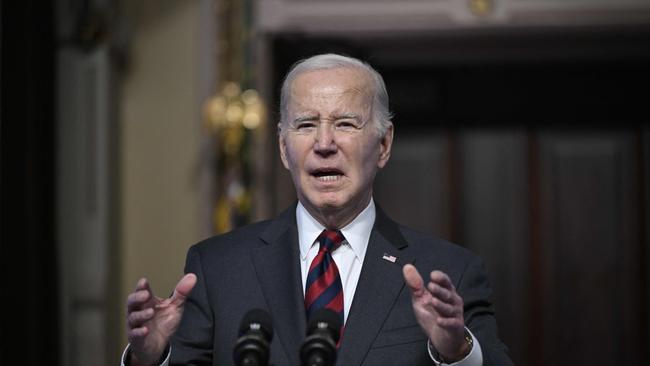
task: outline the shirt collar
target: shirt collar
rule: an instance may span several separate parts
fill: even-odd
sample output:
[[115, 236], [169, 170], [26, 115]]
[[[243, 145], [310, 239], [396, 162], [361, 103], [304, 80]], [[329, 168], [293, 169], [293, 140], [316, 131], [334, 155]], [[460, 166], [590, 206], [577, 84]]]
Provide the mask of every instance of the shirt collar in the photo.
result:
[[[374, 200], [373, 201], [372, 197], [368, 205], [354, 220], [344, 227], [341, 230], [349, 245], [358, 259], [363, 262], [376, 215]], [[300, 254], [302, 261], [306, 258], [309, 250], [325, 227], [309, 214], [305, 207], [299, 201], [296, 210], [297, 227], [299, 238]]]

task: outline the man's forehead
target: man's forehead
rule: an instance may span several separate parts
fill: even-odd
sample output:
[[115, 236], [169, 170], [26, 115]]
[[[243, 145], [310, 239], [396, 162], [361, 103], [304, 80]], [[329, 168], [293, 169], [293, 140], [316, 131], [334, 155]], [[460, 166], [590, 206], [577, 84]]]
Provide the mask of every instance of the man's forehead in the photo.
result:
[[295, 93], [297, 89], [301, 89], [306, 87], [314, 89], [325, 94], [337, 94], [349, 92], [354, 93], [366, 92], [370, 85], [369, 77], [365, 71], [353, 68], [339, 67], [341, 68], [311, 70], [302, 73], [296, 76], [292, 83], [292, 92]]
[[328, 84], [330, 85], [315, 85], [307, 89], [299, 88], [294, 88], [292, 91], [292, 100], [293, 100], [299, 103], [304, 102], [308, 102], [315, 99], [334, 100], [344, 101], [369, 96], [369, 94], [366, 89], [360, 86], [345, 86], [341, 85], [339, 86]]
[[362, 100], [371, 97], [371, 89], [366, 76], [358, 70], [341, 68], [337, 69], [318, 70], [306, 72], [299, 75], [293, 80], [290, 91], [290, 104], [294, 107], [315, 102], [322, 102], [344, 104], [348, 102], [359, 101], [365, 103], [370, 100]]

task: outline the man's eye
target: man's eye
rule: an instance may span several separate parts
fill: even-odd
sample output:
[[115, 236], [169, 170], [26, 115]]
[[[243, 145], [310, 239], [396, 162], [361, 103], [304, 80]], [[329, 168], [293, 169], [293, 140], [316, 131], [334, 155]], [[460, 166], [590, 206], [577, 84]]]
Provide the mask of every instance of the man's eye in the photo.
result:
[[315, 127], [315, 124], [312, 122], [301, 122], [296, 125], [296, 129], [299, 130], [305, 130], [310, 129]]
[[357, 121], [353, 120], [341, 120], [336, 123], [336, 127], [342, 129], [355, 129], [359, 128], [359, 124]]

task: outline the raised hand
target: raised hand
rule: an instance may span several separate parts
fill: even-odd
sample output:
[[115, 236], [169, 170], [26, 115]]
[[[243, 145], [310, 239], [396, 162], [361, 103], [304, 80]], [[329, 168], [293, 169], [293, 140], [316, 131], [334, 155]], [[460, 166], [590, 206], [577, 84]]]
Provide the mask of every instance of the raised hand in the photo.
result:
[[423, 279], [413, 265], [408, 264], [403, 267], [404, 278], [411, 291], [413, 308], [416, 318], [437, 351], [447, 363], [458, 361], [464, 358], [471, 350], [469, 344], [465, 341], [464, 332], [463, 301], [456, 291], [448, 276], [440, 271], [431, 271], [429, 282], [425, 285]]
[[175, 287], [173, 295], [169, 298], [159, 298], [154, 296], [147, 279], [143, 278], [138, 281], [136, 288], [127, 298], [127, 336], [130, 343], [131, 351], [130, 365], [134, 366], [147, 365], [153, 365], [158, 362], [169, 343], [170, 338], [178, 327], [182, 316], [184, 304], [187, 297], [196, 283], [197, 277], [191, 273], [184, 276]]

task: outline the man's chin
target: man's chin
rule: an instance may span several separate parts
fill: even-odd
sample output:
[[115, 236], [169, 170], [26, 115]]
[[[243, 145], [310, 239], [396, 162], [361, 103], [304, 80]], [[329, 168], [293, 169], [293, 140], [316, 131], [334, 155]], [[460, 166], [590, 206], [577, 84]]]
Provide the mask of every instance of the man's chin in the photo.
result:
[[333, 201], [329, 200], [327, 201], [321, 202], [316, 205], [316, 208], [321, 211], [338, 211], [342, 209], [345, 205], [338, 201]]
[[313, 200], [300, 200], [310, 214], [323, 225], [329, 227], [336, 227], [341, 228], [348, 224], [363, 208], [358, 205], [359, 203], [347, 196], [343, 195], [329, 195], [325, 196], [312, 196]]
[[327, 197], [317, 197], [313, 200], [309, 200], [312, 207], [316, 210], [322, 212], [340, 211], [340, 210], [345, 208], [347, 202], [339, 197], [335, 197], [329, 196]]

